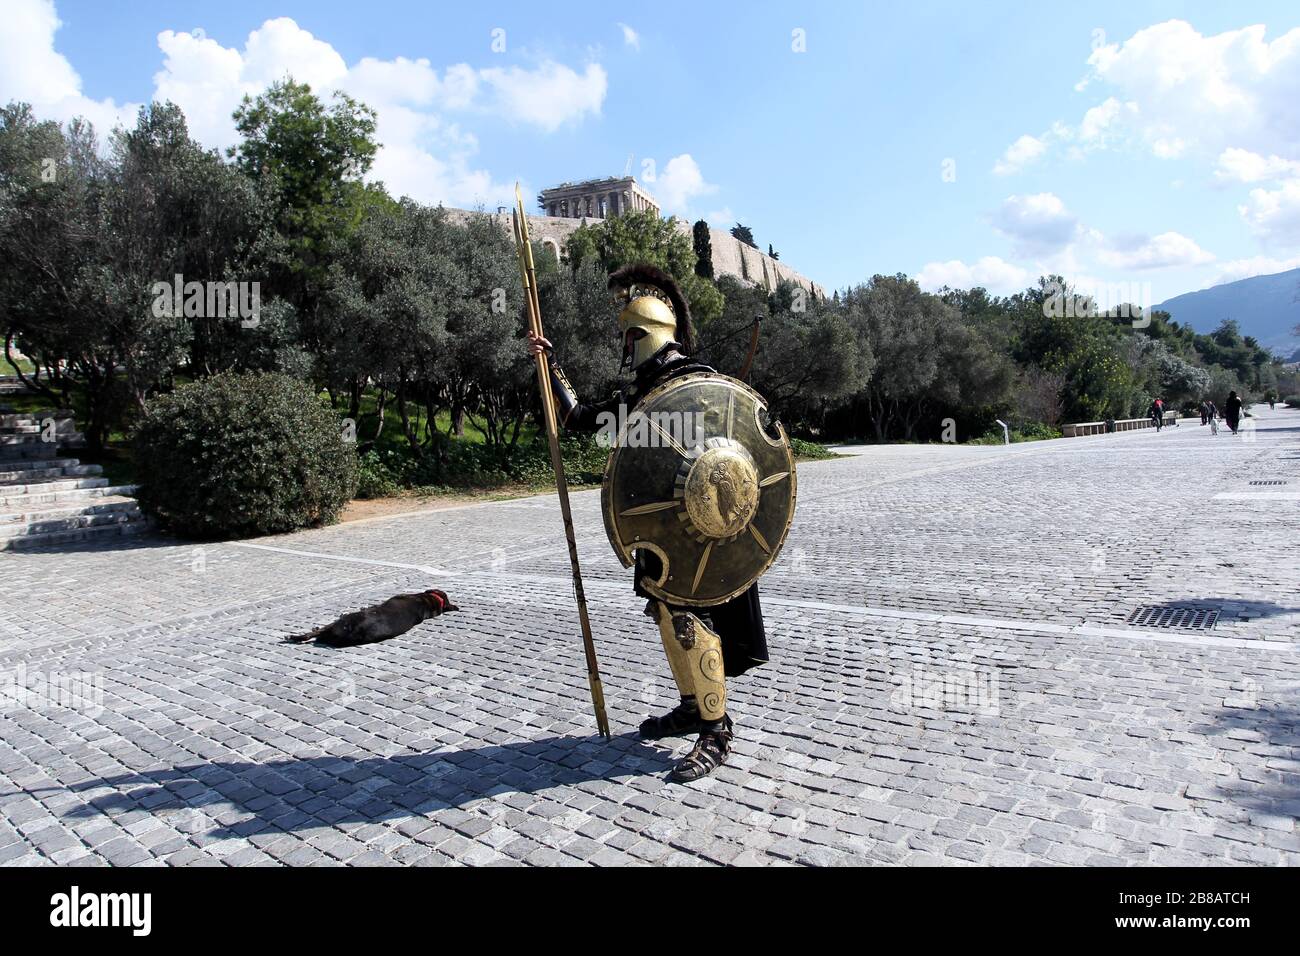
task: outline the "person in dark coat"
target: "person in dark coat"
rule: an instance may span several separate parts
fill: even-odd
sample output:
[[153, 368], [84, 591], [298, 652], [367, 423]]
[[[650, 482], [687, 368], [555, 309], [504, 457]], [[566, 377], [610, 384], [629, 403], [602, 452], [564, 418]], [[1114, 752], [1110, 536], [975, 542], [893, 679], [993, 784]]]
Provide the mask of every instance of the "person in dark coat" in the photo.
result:
[[1234, 435], [1238, 433], [1243, 403], [1234, 390], [1230, 392], [1225, 404], [1223, 417]]

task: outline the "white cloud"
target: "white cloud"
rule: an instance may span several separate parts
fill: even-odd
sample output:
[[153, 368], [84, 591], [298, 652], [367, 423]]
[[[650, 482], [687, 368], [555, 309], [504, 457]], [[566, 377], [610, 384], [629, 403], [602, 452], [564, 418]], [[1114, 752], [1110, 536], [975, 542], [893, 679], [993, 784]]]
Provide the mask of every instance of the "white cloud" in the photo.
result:
[[[1234, 156], [1224, 162], [1224, 152], [1234, 151], [1285, 162], [1300, 158], [1300, 111], [1293, 106], [1300, 98], [1300, 27], [1269, 40], [1266, 27], [1259, 25], [1204, 36], [1183, 20], [1170, 20], [1139, 30], [1123, 42], [1097, 47], [1088, 58], [1088, 74], [1074, 88], [1081, 91], [1093, 85], [1107, 86], [1112, 93], [1086, 111], [1075, 129], [1057, 121], [1050, 132], [1037, 139], [1049, 148], [1057, 142], [1068, 143], [1067, 155], [1077, 160], [1093, 150], [1140, 144], [1158, 158], [1171, 160], [1186, 157], [1220, 156], [1220, 179], [1235, 179]], [[995, 167], [996, 172], [1013, 171], [1019, 166], [1005, 156]], [[1043, 150], [1035, 150], [1032, 159], [1042, 158]]]
[[1008, 197], [993, 218], [996, 230], [1013, 241], [1013, 254], [1010, 260], [988, 255], [971, 264], [961, 260], [927, 263], [918, 275], [918, 281], [929, 291], [947, 285], [958, 289], [981, 285], [995, 293], [1008, 294], [1024, 288], [1039, 276], [1062, 275], [1079, 290], [1110, 290], [1117, 286], [1134, 285], [1149, 294], [1151, 283], [1136, 279], [1132, 274], [1174, 267], [1192, 267], [1215, 261], [1215, 256], [1188, 237], [1171, 230], [1154, 236], [1138, 234], [1112, 238], [1078, 220], [1059, 197], [1051, 193]]
[[640, 47], [640, 38], [638, 33], [629, 25], [620, 22], [618, 25], [621, 30], [625, 44], [639, 51]]
[[1300, 111], [1294, 107], [1300, 99], [1300, 27], [1267, 41], [1265, 25], [1256, 25], [1205, 37], [1185, 21], [1173, 20], [1142, 29], [1122, 43], [1098, 47], [1089, 58], [1089, 82], [1100, 81], [1119, 91], [1133, 112], [1126, 120], [1158, 156], [1173, 157], [1192, 149], [1217, 153], [1229, 145], [1264, 154], [1295, 155], [1300, 146]]
[[733, 212], [729, 206], [724, 206], [723, 208], [710, 211], [704, 214], [703, 218], [707, 221], [712, 228], [725, 229], [730, 229], [739, 219]]
[[[184, 110], [192, 135], [206, 146], [224, 148], [238, 141], [232, 115], [244, 95], [257, 95], [271, 83], [291, 75], [325, 97], [341, 89], [377, 110], [380, 148], [371, 173], [397, 195], [408, 195], [425, 202], [464, 206], [500, 204], [509, 200], [513, 188], [472, 165], [478, 139], [446, 115], [495, 116], [549, 130], [600, 112], [607, 88], [607, 77], [601, 65], [591, 62], [581, 72], [548, 60], [529, 68], [518, 66], [477, 70], [466, 63], [451, 65], [440, 72], [426, 59], [362, 59], [350, 67], [334, 47], [285, 17], [270, 19], [248, 34], [242, 48], [225, 46], [198, 30], [188, 33], [164, 30], [156, 37], [163, 61], [154, 76], [154, 100], [172, 100]], [[133, 124], [138, 105], [86, 99], [77, 73], [53, 45], [59, 21], [51, 0], [9, 0], [4, 33], [0, 33], [0, 100], [29, 100], [39, 116], [65, 120], [84, 114], [104, 133], [116, 123]]]
[[993, 172], [999, 175], [1009, 175], [1019, 171], [1026, 166], [1038, 159], [1046, 150], [1047, 144], [1044, 140], [1028, 134], [1021, 136], [1007, 148], [1003, 155], [994, 165]]
[[1257, 236], [1268, 242], [1300, 243], [1300, 178], [1283, 182], [1275, 191], [1262, 188], [1251, 189], [1247, 202], [1237, 208]]
[[168, 30], [158, 34], [157, 41], [164, 58], [162, 68], [154, 75], [155, 97], [161, 101], [169, 100], [180, 106], [185, 114], [191, 135], [206, 145], [224, 148], [236, 142], [237, 137], [232, 113], [245, 93], [255, 94], [259, 89], [243, 80], [243, 58], [237, 50], [224, 48], [214, 40]]
[[1266, 157], [1250, 151], [1234, 147], [1226, 149], [1220, 154], [1215, 175], [1217, 179], [1246, 183], [1254, 183], [1264, 181], [1274, 181], [1290, 176], [1300, 175], [1300, 162], [1273, 155]]
[[688, 214], [691, 201], [696, 197], [708, 195], [717, 191], [717, 186], [706, 182], [697, 163], [690, 154], [682, 154], [670, 159], [651, 185], [652, 191], [664, 211], [670, 213]]
[[5, 30], [0, 36], [4, 54], [0, 59], [0, 86], [7, 98], [47, 103], [80, 96], [82, 91], [79, 77], [65, 58], [53, 50], [53, 35], [60, 25], [52, 0], [11, 0], [6, 11]]
[[[348, 71], [347, 84], [349, 93], [364, 102], [375, 100], [415, 107], [429, 107], [442, 98], [444, 84], [427, 58], [409, 60], [401, 56], [388, 62], [365, 56]], [[460, 88], [457, 95], [439, 103], [442, 107], [457, 109], [466, 107], [472, 101], [476, 86], [476, 79], [471, 70], [468, 88]]]
[[1013, 195], [1007, 198], [993, 218], [994, 228], [1013, 241], [1017, 255], [1044, 255], [1065, 248], [1078, 235], [1079, 225], [1077, 218], [1067, 210], [1060, 198], [1050, 192], [1023, 196]]
[[1163, 159], [1175, 159], [1181, 157], [1187, 149], [1188, 144], [1183, 138], [1174, 136], [1175, 137], [1157, 137], [1151, 141], [1151, 151], [1157, 157]]
[[261, 89], [291, 74], [296, 81], [310, 84], [314, 90], [322, 93], [329, 92], [343, 81], [347, 73], [347, 66], [341, 55], [328, 43], [317, 38], [287, 16], [265, 21], [262, 26], [249, 34], [242, 57], [241, 81]]
[[1300, 254], [1287, 258], [1277, 258], [1266, 256], [1259, 256], [1225, 262], [1221, 264], [1215, 277], [1206, 283], [1203, 288], [1261, 275], [1269, 275], [1300, 268]]
[[102, 143], [115, 125], [133, 125], [140, 104], [117, 104], [113, 99], [93, 100], [84, 95], [80, 77], [65, 57], [54, 50], [54, 36], [61, 24], [51, 0], [6, 0], [3, 28], [0, 32], [0, 102], [21, 101], [30, 103], [39, 118], [66, 121], [81, 116], [93, 123]]
[[996, 256], [986, 256], [971, 264], [958, 260], [927, 263], [917, 275], [917, 282], [925, 291], [936, 291], [945, 286], [956, 289], [968, 289], [981, 286], [996, 295], [1010, 295], [1025, 288], [1032, 279], [1028, 271]]
[[1117, 122], [1124, 118], [1132, 118], [1139, 112], [1135, 103], [1122, 103], [1114, 97], [1110, 97], [1100, 104], [1088, 110], [1080, 123], [1078, 130], [1079, 139], [1088, 146], [1097, 147], [1107, 142], [1111, 137]]
[[1113, 242], [1110, 247], [1101, 249], [1098, 254], [1099, 260], [1112, 268], [1141, 270], [1205, 264], [1214, 260], [1214, 255], [1201, 248], [1194, 240], [1174, 231], [1169, 231], [1152, 237], [1140, 236]]
[[517, 67], [484, 69], [478, 73], [483, 85], [495, 93], [494, 109], [507, 117], [534, 125], [548, 132], [588, 114], [599, 115], [608, 84], [606, 71], [598, 64], [592, 63], [581, 73], [561, 64], [549, 61], [532, 70]]

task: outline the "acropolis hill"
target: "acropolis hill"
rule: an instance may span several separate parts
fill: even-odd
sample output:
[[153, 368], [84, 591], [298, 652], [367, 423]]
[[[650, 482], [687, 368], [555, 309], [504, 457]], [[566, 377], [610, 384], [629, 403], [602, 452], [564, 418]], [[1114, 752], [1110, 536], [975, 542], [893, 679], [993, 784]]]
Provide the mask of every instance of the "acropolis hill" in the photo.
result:
[[[649, 192], [631, 176], [562, 184], [543, 191], [537, 199], [545, 215], [528, 215], [530, 233], [533, 239], [551, 248], [559, 258], [567, 240], [580, 226], [631, 211], [659, 212], [659, 206]], [[715, 278], [730, 276], [749, 284], [773, 288], [782, 280], [790, 281], [820, 297], [826, 294], [823, 287], [783, 263], [736, 239], [729, 232], [709, 227]], [[485, 214], [499, 221], [505, 231], [510, 231], [510, 210], [499, 206], [494, 213], [447, 208], [450, 218], [462, 221], [472, 215]], [[674, 218], [675, 227], [689, 238], [692, 233], [692, 223]]]

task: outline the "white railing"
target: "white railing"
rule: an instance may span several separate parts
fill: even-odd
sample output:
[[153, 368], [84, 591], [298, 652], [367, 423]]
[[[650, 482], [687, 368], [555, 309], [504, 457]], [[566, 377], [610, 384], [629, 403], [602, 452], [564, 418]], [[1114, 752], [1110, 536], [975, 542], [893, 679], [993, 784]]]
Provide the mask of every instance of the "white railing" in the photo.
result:
[[[1103, 421], [1062, 425], [1062, 437], [1077, 437], [1089, 435], [1107, 434], [1107, 422]], [[1116, 420], [1113, 422], [1115, 432], [1154, 427], [1154, 420], [1150, 417]], [[1164, 417], [1164, 425], [1177, 425], [1177, 413], [1173, 411], [1166, 411]]]

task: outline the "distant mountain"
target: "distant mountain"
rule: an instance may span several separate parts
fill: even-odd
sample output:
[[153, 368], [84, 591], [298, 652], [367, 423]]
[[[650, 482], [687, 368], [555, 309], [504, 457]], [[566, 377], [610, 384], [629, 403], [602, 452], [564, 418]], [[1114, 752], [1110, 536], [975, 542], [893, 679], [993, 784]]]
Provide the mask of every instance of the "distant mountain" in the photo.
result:
[[1293, 333], [1296, 325], [1300, 323], [1300, 268], [1276, 274], [1252, 277], [1177, 296], [1153, 307], [1169, 312], [1174, 320], [1192, 326], [1197, 332], [1206, 333], [1213, 331], [1225, 318], [1235, 319], [1244, 334], [1252, 336], [1265, 346], [1285, 357], [1293, 353], [1300, 341]]

